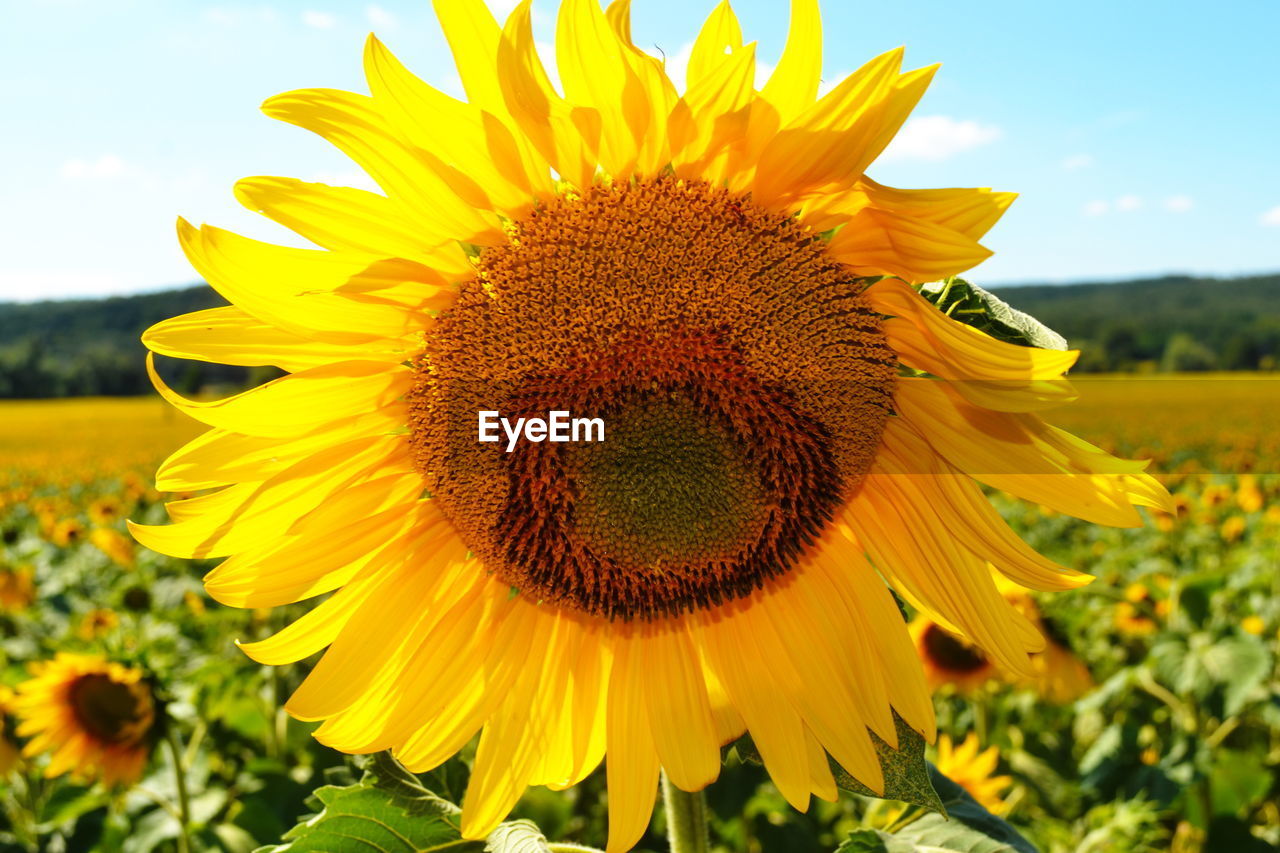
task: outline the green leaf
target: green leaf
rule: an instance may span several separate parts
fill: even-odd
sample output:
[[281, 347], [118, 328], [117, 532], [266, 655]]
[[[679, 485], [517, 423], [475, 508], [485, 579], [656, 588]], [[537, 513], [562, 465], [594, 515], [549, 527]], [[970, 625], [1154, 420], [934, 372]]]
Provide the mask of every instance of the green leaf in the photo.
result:
[[[884, 775], [885, 789], [883, 794], [878, 794], [857, 780], [832, 759], [828, 758], [837, 786], [844, 790], [869, 797], [901, 801], [946, 814], [943, 803], [930, 783], [929, 769], [924, 757], [924, 738], [894, 712], [894, 720], [900, 746], [896, 750], [869, 730]], [[749, 736], [745, 735], [734, 744], [743, 759], [758, 764], [764, 763]]]
[[854, 832], [837, 848], [836, 853], [914, 853], [916, 848], [913, 844], [878, 830], [868, 829], [862, 829]]
[[[945, 812], [953, 821], [1004, 845], [1001, 849], [1007, 849], [1022, 853], [1037, 853], [1034, 847], [1008, 823], [983, 807], [961, 786], [943, 774], [935, 766], [929, 765], [930, 781], [942, 800]], [[906, 828], [922, 823], [928, 824], [941, 816], [929, 815]]]
[[952, 277], [941, 282], [923, 285], [920, 291], [922, 296], [954, 319], [979, 329], [1000, 340], [1016, 344], [1055, 350], [1067, 350], [1067, 340], [1025, 312], [1016, 310], [994, 295], [980, 287], [958, 277]]
[[1201, 656], [1203, 666], [1212, 679], [1223, 686], [1223, 709], [1226, 715], [1233, 716], [1241, 711], [1271, 671], [1271, 664], [1267, 651], [1257, 639], [1250, 637], [1237, 637], [1219, 641], [1206, 649]]
[[389, 853], [422, 853], [446, 849], [455, 853], [484, 853], [484, 841], [463, 841], [457, 826], [442, 814], [437, 805], [426, 811], [414, 809], [420, 798], [402, 798], [383, 788], [373, 786], [372, 780], [367, 779], [358, 784], [342, 788], [330, 786], [319, 788], [314, 794], [322, 805], [321, 812], [290, 830], [285, 836], [283, 844], [261, 849], [260, 853]]
[[[1019, 849], [985, 834], [967, 825], [954, 820], [949, 821], [937, 814], [931, 814], [912, 823], [894, 835], [895, 840], [908, 842], [909, 846], [903, 849], [922, 853], [1020, 853]], [[1029, 845], [1022, 850], [1035, 851]], [[892, 853], [898, 853], [894, 848], [887, 848]]]
[[1272, 785], [1272, 775], [1266, 765], [1265, 756], [1243, 751], [1224, 750], [1215, 755], [1210, 777], [1214, 815], [1243, 815], [1266, 796]]
[[258, 853], [428, 853], [447, 850], [451, 853], [550, 853], [547, 841], [536, 825], [526, 819], [503, 823], [484, 840], [463, 840], [459, 831], [460, 807], [427, 788], [420, 777], [405, 768], [387, 751], [364, 759], [365, 774], [359, 783], [347, 786], [325, 786], [314, 792], [321, 811], [287, 832], [281, 845], [261, 848]]
[[384, 751], [375, 754], [368, 759], [365, 766], [366, 774], [364, 781], [389, 794], [412, 814], [435, 814], [448, 816], [459, 815], [461, 810], [456, 804], [440, 796], [425, 786], [420, 778], [406, 768], [392, 756], [390, 752]]
[[551, 853], [546, 839], [536, 825], [527, 820], [519, 820], [501, 824], [486, 840], [485, 853]]

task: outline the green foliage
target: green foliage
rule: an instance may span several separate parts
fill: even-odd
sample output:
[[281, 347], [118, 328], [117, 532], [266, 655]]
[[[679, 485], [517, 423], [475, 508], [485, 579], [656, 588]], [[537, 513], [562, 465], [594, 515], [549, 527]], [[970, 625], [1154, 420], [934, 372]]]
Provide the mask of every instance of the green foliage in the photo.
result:
[[994, 289], [998, 296], [1061, 334], [1083, 354], [1076, 371], [1128, 371], [1147, 365], [1164, 369], [1273, 370], [1280, 358], [1280, 274], [1225, 279], [1172, 276], [1130, 282], [1003, 287]]

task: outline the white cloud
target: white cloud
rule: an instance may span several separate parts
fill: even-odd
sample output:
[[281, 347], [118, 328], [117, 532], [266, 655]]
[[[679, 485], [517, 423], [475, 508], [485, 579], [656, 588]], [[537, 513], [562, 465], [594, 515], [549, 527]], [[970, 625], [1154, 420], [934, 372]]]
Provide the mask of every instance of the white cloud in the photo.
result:
[[336, 25], [337, 21], [336, 17], [330, 13], [313, 10], [307, 10], [302, 13], [302, 18], [303, 22], [306, 26], [318, 29], [331, 29]]
[[366, 7], [366, 16], [370, 25], [374, 28], [386, 31], [396, 28], [398, 22], [396, 16], [378, 5], [374, 4]]
[[125, 282], [118, 275], [96, 271], [56, 269], [0, 269], [0, 298], [8, 300], [25, 301], [83, 296], [96, 296], [122, 292], [128, 289]]
[[883, 157], [890, 160], [915, 160], [938, 161], [945, 160], [958, 153], [985, 145], [1000, 139], [1003, 134], [1002, 130], [995, 126], [981, 124], [973, 120], [957, 120], [947, 116], [920, 116], [910, 120], [889, 146]]
[[1276, 206], [1262, 214], [1259, 219], [1260, 223], [1265, 226], [1276, 227], [1280, 227], [1280, 206]]
[[70, 180], [98, 180], [109, 179], [121, 176], [125, 171], [125, 164], [119, 157], [113, 154], [104, 154], [96, 159], [90, 160], [79, 158], [74, 158], [63, 163], [59, 170], [61, 177]]
[[1061, 166], [1064, 170], [1072, 171], [1089, 167], [1093, 165], [1095, 161], [1092, 155], [1081, 153], [1067, 157], [1062, 161]]
[[1135, 195], [1125, 195], [1118, 198], [1115, 203], [1115, 210], [1122, 212], [1129, 212], [1139, 210], [1142, 206], [1142, 199]]
[[1165, 199], [1164, 204], [1164, 208], [1168, 211], [1175, 213], [1185, 213], [1191, 211], [1194, 207], [1194, 201], [1189, 196], [1183, 195], [1174, 195]]
[[1093, 200], [1084, 205], [1083, 209], [1083, 213], [1088, 216], [1100, 216], [1104, 215], [1110, 211], [1110, 203], [1104, 200]]

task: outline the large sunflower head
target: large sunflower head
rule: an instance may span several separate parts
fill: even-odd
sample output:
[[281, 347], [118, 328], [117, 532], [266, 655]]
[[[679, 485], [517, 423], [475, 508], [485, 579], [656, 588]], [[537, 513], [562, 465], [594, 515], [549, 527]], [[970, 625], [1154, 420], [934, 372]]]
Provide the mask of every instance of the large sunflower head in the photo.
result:
[[196, 269], [233, 304], [160, 323], [143, 338], [153, 351], [176, 357], [280, 367], [290, 375], [227, 400], [193, 403], [156, 384], [172, 403], [213, 428], [162, 465], [159, 489], [216, 491], [168, 504], [174, 525], [132, 528], [144, 545], [175, 556], [229, 558], [205, 579], [210, 595], [230, 605], [262, 608], [338, 591], [276, 637], [243, 648], [258, 661], [283, 664], [329, 648], [287, 706], [327, 744], [354, 753], [391, 748], [410, 769], [434, 767], [482, 731], [464, 808], [463, 833], [478, 838], [494, 828], [528, 785], [572, 786], [608, 756], [611, 850], [627, 848], [647, 826], [660, 766], [681, 789], [700, 790], [718, 775], [720, 745], [749, 729], [780, 791], [797, 807], [836, 793], [827, 753], [874, 790], [884, 784], [870, 734], [897, 745], [894, 715], [932, 738], [933, 715], [920, 666], [885, 579], [918, 609], [1008, 669], [1022, 672], [1043, 642], [1034, 625], [1004, 603], [987, 565], [1034, 589], [1070, 589], [1088, 578], [1032, 553], [986, 503], [977, 481], [1100, 523], [1139, 524], [1134, 503], [1161, 503], [1164, 492], [1133, 463], [1118, 460], [1043, 423], [1034, 412], [1071, 398], [1061, 377], [1076, 355], [1002, 343], [941, 313], [911, 286], [967, 270], [990, 253], [977, 242], [1013, 199], [984, 189], [900, 190], [866, 175], [923, 93], [935, 68], [901, 72], [901, 50], [879, 56], [819, 98], [820, 32], [816, 0], [795, 0], [786, 49], [765, 86], [755, 88], [755, 57], [727, 3], [718, 5], [695, 44], [682, 93], [662, 62], [631, 43], [628, 1], [564, 0], [555, 50], [562, 90], [553, 85], [535, 49], [528, 0], [500, 25], [481, 0], [436, 2], [468, 98], [458, 101], [414, 77], [374, 38], [364, 54], [370, 95], [312, 88], [269, 99], [266, 113], [324, 136], [371, 174], [381, 193], [266, 176], [239, 182], [237, 197], [320, 247], [288, 249], [181, 221], [178, 236]]
[[28, 756], [49, 753], [45, 774], [48, 778], [68, 773], [84, 782], [99, 780], [108, 785], [128, 785], [140, 779], [157, 731], [157, 703], [151, 687], [141, 670], [95, 656], [59, 653], [54, 659], [31, 665], [32, 678], [19, 685], [11, 707], [19, 720], [17, 735], [30, 738], [23, 752]]

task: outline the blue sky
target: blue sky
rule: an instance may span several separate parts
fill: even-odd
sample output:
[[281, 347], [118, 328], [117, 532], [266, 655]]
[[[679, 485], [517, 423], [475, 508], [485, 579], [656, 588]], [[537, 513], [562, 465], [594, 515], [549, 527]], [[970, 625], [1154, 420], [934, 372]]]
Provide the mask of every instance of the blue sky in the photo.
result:
[[[1280, 6], [1275, 0], [1222, 2], [942, 2], [911, 0], [882, 3], [825, 0], [825, 76], [833, 81], [884, 49], [906, 44], [909, 67], [942, 61], [941, 71], [898, 144], [869, 173], [881, 182], [907, 187], [988, 185], [1023, 195], [985, 241], [997, 254], [971, 274], [987, 284], [1128, 277], [1181, 271], [1224, 274], [1280, 270], [1280, 89], [1273, 61]], [[5, 119], [0, 137], [0, 300], [144, 291], [195, 280], [177, 247], [172, 224], [177, 214], [287, 243], [288, 233], [236, 205], [230, 185], [243, 175], [274, 174], [338, 183], [359, 181], [355, 167], [317, 137], [263, 117], [256, 108], [266, 96], [296, 87], [327, 86], [364, 91], [359, 61], [364, 37], [372, 29], [425, 80], [454, 93], [459, 85], [428, 0], [211, 2], [164, 0], [0, 0], [0, 103]], [[712, 0], [634, 0], [636, 40], [681, 62]], [[776, 60], [786, 32], [786, 4], [780, 0], [744, 0], [734, 4], [764, 63]], [[534, 0], [538, 23], [549, 43], [556, 0]], [[493, 0], [500, 12], [514, 3]]]

